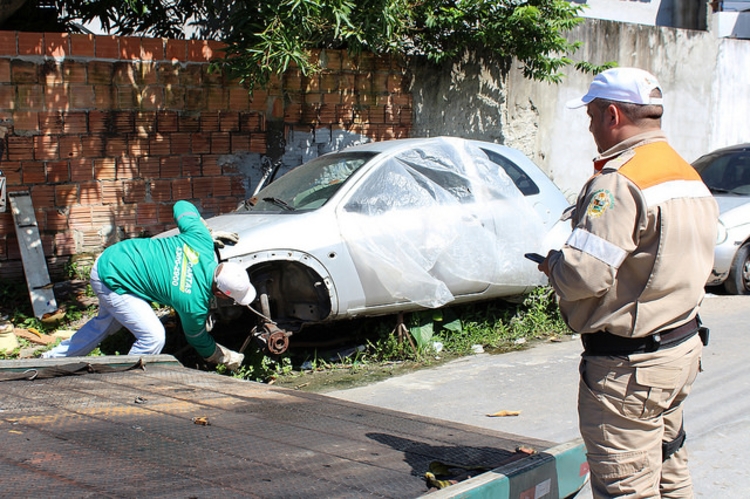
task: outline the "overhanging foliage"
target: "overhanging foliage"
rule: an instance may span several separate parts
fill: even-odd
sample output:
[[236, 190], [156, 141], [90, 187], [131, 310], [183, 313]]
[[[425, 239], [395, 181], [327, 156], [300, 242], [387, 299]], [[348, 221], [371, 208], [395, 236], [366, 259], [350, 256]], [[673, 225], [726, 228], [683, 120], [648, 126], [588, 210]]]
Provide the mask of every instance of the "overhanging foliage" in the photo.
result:
[[[579, 47], [579, 42], [569, 42], [564, 35], [584, 20], [579, 16], [585, 5], [563, 0], [331, 0], [282, 0], [274, 2], [202, 0], [56, 0], [59, 26], [69, 31], [78, 31], [85, 23], [98, 22], [109, 34], [214, 39], [227, 42], [227, 58], [218, 64], [250, 86], [267, 83], [273, 75], [280, 75], [293, 65], [307, 75], [322, 68], [314, 54], [316, 49], [346, 49], [354, 53], [369, 51], [376, 54], [422, 55], [437, 63], [451, 60], [467, 52], [480, 50], [492, 56], [506, 70], [514, 57], [520, 62], [526, 77], [542, 81], [559, 82], [562, 68], [573, 63], [570, 57]], [[17, 16], [6, 23], [3, 29], [15, 29], [12, 24], [23, 25]], [[596, 67], [584, 62], [578, 69], [596, 72]], [[50, 0], [28, 0], [39, 5]]]

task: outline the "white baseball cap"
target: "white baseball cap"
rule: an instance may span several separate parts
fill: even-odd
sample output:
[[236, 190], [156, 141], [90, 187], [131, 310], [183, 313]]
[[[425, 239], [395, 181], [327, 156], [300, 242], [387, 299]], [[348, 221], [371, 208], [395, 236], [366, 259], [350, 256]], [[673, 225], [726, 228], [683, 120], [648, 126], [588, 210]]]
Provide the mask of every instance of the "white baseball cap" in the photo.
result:
[[240, 305], [248, 305], [256, 298], [256, 291], [250, 282], [247, 272], [241, 265], [233, 262], [225, 262], [218, 265], [215, 274], [214, 279], [217, 289]]
[[647, 105], [663, 105], [662, 98], [650, 97], [651, 92], [655, 89], [661, 90], [658, 80], [652, 74], [638, 68], [620, 67], [606, 70], [596, 76], [590, 85], [587, 93], [581, 98], [568, 101], [565, 106], [571, 109], [583, 107], [598, 98], [611, 101]]

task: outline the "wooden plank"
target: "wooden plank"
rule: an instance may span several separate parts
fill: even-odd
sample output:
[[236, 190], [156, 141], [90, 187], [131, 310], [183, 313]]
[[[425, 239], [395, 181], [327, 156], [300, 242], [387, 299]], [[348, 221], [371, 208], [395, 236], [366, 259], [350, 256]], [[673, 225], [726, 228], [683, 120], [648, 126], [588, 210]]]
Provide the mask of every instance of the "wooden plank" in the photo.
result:
[[8, 193], [22, 259], [24, 271], [35, 316], [40, 319], [45, 314], [58, 310], [49, 274], [29, 191], [21, 191]]
[[2, 172], [0, 172], [0, 213], [4, 213], [6, 210], [6, 178], [2, 176]]

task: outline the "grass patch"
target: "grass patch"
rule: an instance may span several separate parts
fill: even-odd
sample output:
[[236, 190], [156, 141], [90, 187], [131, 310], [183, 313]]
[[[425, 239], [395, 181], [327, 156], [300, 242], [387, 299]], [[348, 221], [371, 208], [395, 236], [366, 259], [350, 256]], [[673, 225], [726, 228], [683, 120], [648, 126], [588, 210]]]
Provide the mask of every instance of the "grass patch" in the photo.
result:
[[[206, 370], [215, 370], [221, 374], [243, 379], [313, 391], [319, 391], [368, 383], [419, 369], [478, 352], [499, 353], [526, 348], [536, 341], [552, 339], [571, 333], [562, 320], [551, 287], [539, 287], [518, 302], [492, 300], [407, 314], [398, 322], [396, 316], [346, 320], [306, 328], [292, 337], [289, 350], [280, 356], [266, 357], [252, 344], [245, 352], [245, 362], [238, 371], [230, 373], [222, 366], [209, 366], [186, 342], [174, 314], [165, 321], [168, 339], [163, 353], [174, 355], [184, 366]], [[58, 329], [77, 329], [98, 311], [97, 303], [88, 284], [87, 266], [76, 265], [69, 268], [71, 281], [55, 284], [55, 293], [64, 316], [51, 325], [34, 317], [25, 284], [0, 282], [0, 316], [17, 327], [48, 334]], [[218, 326], [212, 333], [218, 342], [235, 350], [239, 349], [249, 333], [248, 325], [253, 319]], [[104, 341], [90, 356], [126, 354], [134, 340], [129, 332], [123, 330]], [[0, 353], [0, 358], [36, 357], [54, 345], [40, 346], [19, 338], [20, 347], [7, 354]]]
[[[526, 348], [535, 342], [558, 338], [572, 333], [562, 321], [551, 287], [539, 287], [518, 303], [495, 300], [409, 314], [404, 319], [404, 333], [401, 338], [394, 330], [397, 323], [395, 316], [347, 321], [325, 326], [316, 326], [291, 339], [290, 350], [278, 358], [248, 356], [242, 368], [234, 373], [225, 373], [236, 377], [305, 390], [318, 391], [362, 384], [436, 365], [446, 361], [478, 352], [501, 353]], [[318, 336], [318, 344], [326, 344], [322, 338], [349, 340], [339, 345], [317, 346], [309, 338]], [[306, 340], [310, 346], [299, 345]]]

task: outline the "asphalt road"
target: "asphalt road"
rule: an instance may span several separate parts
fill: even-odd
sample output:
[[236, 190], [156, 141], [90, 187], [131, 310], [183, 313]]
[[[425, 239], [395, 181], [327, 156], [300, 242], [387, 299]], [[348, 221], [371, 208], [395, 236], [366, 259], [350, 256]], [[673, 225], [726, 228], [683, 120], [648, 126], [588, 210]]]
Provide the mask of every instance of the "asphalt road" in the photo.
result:
[[[438, 367], [394, 378], [367, 386], [331, 392], [327, 395], [351, 401], [558, 442], [562, 442], [578, 437], [576, 405], [578, 375], [577, 368], [581, 349], [579, 340], [546, 343], [524, 351], [498, 355], [481, 354], [451, 362]], [[691, 469], [697, 498], [750, 498], [750, 470], [747, 466], [745, 451], [750, 449], [750, 297], [708, 295], [704, 302], [701, 314], [703, 321], [711, 330], [710, 344], [704, 351], [703, 368], [686, 403], [685, 422]], [[521, 411], [518, 417], [490, 417], [486, 416], [501, 410]], [[591, 495], [588, 485], [577, 497], [589, 499]]]

